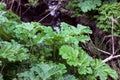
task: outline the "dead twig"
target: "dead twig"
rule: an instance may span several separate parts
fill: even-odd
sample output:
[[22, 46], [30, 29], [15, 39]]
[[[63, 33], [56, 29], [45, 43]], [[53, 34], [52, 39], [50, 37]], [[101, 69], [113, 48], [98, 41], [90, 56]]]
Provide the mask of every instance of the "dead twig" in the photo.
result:
[[114, 44], [114, 23], [115, 21], [113, 17], [111, 19], [112, 27], [111, 31], [112, 37], [112, 55], [115, 55], [115, 51]]
[[114, 20], [114, 17], [111, 17], [111, 22], [112, 26], [111, 30], [112, 38], [111, 36], [112, 40], [112, 54], [107, 58], [103, 60], [103, 62], [107, 62], [115, 58], [119, 58], [120, 56], [120, 55], [114, 55], [116, 54], [115, 50], [114, 37], [114, 23], [117, 22], [115, 18]]
[[91, 39], [90, 41], [92, 45], [93, 45], [95, 49], [105, 54], [109, 55], [112, 54], [108, 52], [100, 49], [95, 46], [92, 41]]
[[12, 10], [14, 2], [16, 1], [14, 0], [12, 0], [11, 3], [10, 9]]
[[109, 35], [108, 36], [104, 36], [102, 41], [100, 45], [98, 46], [101, 47], [106, 38], [112, 37]]
[[105, 51], [98, 48], [94, 47], [95, 49], [103, 53], [110, 55], [110, 53]]
[[103, 60], [103, 62], [107, 62], [111, 60], [116, 58], [120, 58], [120, 55], [116, 55], [114, 56], [112, 55], [107, 58]]
[[[57, 10], [59, 6], [60, 4], [61, 6], [62, 0], [58, 0], [58, 4], [56, 6], [53, 10], [50, 10], [53, 12]], [[48, 14], [38, 21], [39, 22], [43, 21], [44, 19], [50, 15], [50, 11]]]

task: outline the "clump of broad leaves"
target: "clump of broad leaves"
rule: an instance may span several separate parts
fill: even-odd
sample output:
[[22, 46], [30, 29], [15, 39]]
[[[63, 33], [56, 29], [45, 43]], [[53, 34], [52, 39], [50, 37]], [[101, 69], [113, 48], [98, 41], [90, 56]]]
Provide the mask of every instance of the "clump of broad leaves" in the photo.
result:
[[91, 34], [92, 32], [89, 28], [89, 27], [81, 25], [77, 25], [77, 27], [72, 26], [66, 23], [61, 23], [61, 29], [56, 28], [55, 31], [50, 27], [41, 25], [39, 23], [35, 22], [27, 23], [21, 22], [18, 16], [13, 13], [9, 10], [5, 11], [4, 9], [5, 5], [4, 3], [0, 3], [0, 54], [0, 63], [1, 71], [0, 78], [1, 80], [5, 79], [10, 80], [87, 80], [85, 79], [93, 80], [97, 80], [98, 78], [101, 80], [106, 80], [108, 76], [109, 76], [116, 80], [118, 76], [117, 77], [117, 73], [106, 64], [102, 62], [102, 61], [98, 59], [94, 59], [87, 54], [78, 44], [80, 42], [84, 43], [90, 40], [88, 34]]

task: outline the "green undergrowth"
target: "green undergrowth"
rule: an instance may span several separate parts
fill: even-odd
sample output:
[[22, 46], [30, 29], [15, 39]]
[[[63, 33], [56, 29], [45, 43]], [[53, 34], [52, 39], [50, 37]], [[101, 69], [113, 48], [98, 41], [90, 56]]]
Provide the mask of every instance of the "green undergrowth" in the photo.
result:
[[66, 23], [62, 22], [61, 25], [61, 29], [56, 28], [55, 31], [49, 26], [43, 26], [36, 22], [32, 22], [24, 23], [26, 22], [21, 22], [18, 16], [11, 11], [9, 10], [5, 11], [4, 8], [5, 4], [4, 3], [0, 3], [0, 53], [0, 65], [1, 69], [0, 80], [95, 80], [99, 79], [101, 80], [105, 80], [109, 77], [108, 76], [115, 80], [117, 80], [118, 75], [117, 75], [116, 71], [110, 68], [107, 64], [102, 62], [102, 60], [98, 59], [94, 59], [85, 52], [78, 44], [79, 42], [84, 43], [85, 43], [90, 40], [90, 38], [87, 34], [92, 34], [92, 31], [90, 30], [88, 26], [81, 25], [79, 24], [75, 27]]
[[113, 17], [114, 21], [114, 36], [115, 36], [119, 37], [120, 35], [120, 29], [119, 31], [120, 25], [120, 13], [119, 15], [120, 11], [120, 6], [119, 8], [120, 4], [120, 3], [114, 3], [112, 4], [106, 4], [102, 5], [99, 9], [98, 7], [99, 15], [100, 16], [96, 16], [97, 20], [98, 20], [97, 27], [98, 27], [104, 31], [110, 34], [111, 34], [112, 22], [111, 20]]

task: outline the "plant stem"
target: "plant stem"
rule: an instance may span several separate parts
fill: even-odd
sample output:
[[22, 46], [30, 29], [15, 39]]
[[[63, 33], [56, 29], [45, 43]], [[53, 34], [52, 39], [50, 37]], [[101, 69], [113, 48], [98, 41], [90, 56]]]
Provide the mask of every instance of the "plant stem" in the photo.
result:
[[115, 47], [114, 42], [114, 18], [112, 16], [111, 20], [112, 24], [111, 35], [112, 33], [112, 55], [115, 55], [115, 49], [114, 45]]
[[0, 73], [2, 73], [6, 65], [5, 63], [4, 63], [0, 71]]
[[111, 32], [112, 36], [112, 52], [111, 56], [110, 56], [107, 58], [103, 60], [103, 62], [107, 62], [115, 58], [119, 58], [120, 56], [120, 55], [116, 55], [115, 57], [116, 52], [115, 51], [114, 38], [114, 24], [116, 21], [112, 16], [111, 20], [112, 26]]

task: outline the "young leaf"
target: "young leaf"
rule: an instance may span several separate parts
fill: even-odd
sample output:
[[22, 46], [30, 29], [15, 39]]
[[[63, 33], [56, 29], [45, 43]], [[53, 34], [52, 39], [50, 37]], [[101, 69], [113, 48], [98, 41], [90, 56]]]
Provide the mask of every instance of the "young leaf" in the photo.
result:
[[77, 66], [78, 64], [78, 58], [77, 58], [79, 54], [79, 51], [74, 49], [75, 48], [73, 48], [69, 46], [65, 45], [61, 47], [59, 51], [61, 51], [59, 53], [62, 57], [62, 58], [67, 60], [67, 62], [70, 66], [74, 65], [72, 66]]
[[83, 12], [87, 12], [95, 9], [96, 7], [101, 5], [101, 0], [84, 0], [86, 1], [80, 0], [79, 4], [78, 5], [81, 9]]
[[[53, 80], [56, 80], [54, 79], [61, 76], [62, 78], [62, 75], [67, 71], [65, 70], [66, 68], [63, 64], [59, 64], [57, 65], [52, 63], [52, 64], [41, 63], [39, 64], [38, 64], [34, 66], [28, 71], [22, 72], [24, 73], [20, 73], [16, 74], [18, 75], [18, 80], [24, 79], [25, 80], [38, 80], [43, 79], [41, 80], [46, 80], [54, 78]], [[53, 76], [57, 76], [55, 78]]]
[[65, 75], [64, 78], [64, 80], [79, 80], [74, 77], [76, 76], [71, 75]]
[[25, 48], [24, 47], [24, 46], [17, 43], [18, 42], [13, 41], [10, 43], [11, 42], [1, 41], [0, 44], [0, 58], [3, 59], [8, 59], [8, 61], [13, 62], [18, 61], [22, 61], [28, 59], [29, 57], [28, 52], [27, 54], [28, 50]]
[[100, 60], [97, 59], [93, 61], [91, 65], [94, 69], [95, 72], [94, 73], [95, 76], [100, 78], [100, 80], [106, 80], [109, 75], [111, 77], [115, 80], [117, 80], [118, 76], [116, 72], [117, 71], [112, 70], [108, 65], [104, 63]]

